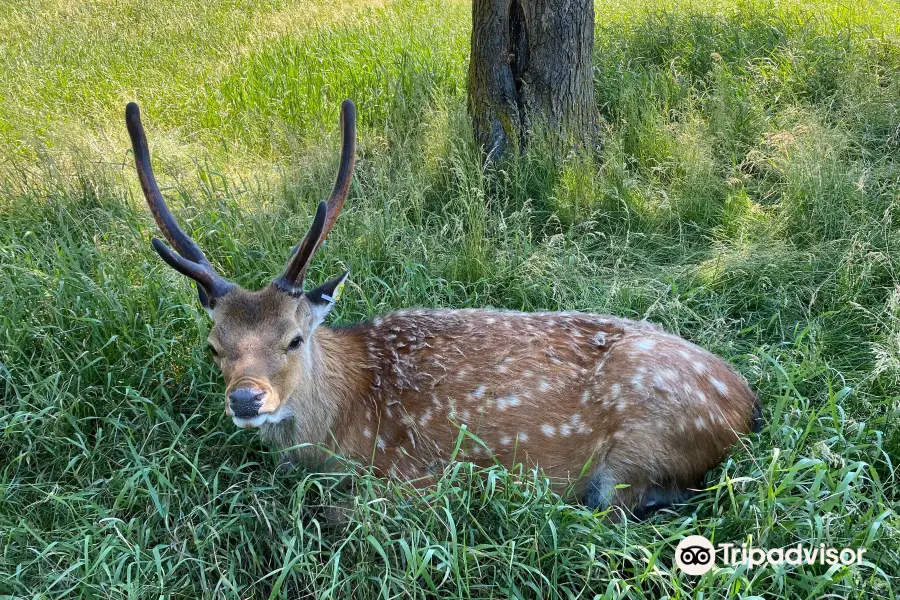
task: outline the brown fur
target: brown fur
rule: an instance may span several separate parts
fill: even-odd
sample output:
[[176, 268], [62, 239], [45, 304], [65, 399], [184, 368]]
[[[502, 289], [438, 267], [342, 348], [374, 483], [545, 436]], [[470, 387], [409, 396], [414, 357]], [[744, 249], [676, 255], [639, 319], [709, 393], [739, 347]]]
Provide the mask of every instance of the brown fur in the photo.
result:
[[[463, 426], [485, 444], [467, 440], [459, 457], [488, 466], [495, 459], [509, 467], [519, 462], [543, 468], [561, 492], [567, 489], [591, 505], [633, 508], [680, 497], [718, 463], [743, 432], [751, 431], [756, 399], [744, 380], [720, 358], [651, 324], [583, 313], [523, 313], [483, 310], [404, 310], [344, 329], [314, 326], [321, 316], [306, 296], [294, 297], [271, 286], [259, 292], [236, 290], [223, 297], [214, 312], [210, 341], [216, 348], [229, 391], [248, 382], [269, 392], [260, 413], [289, 412], [293, 417], [260, 427], [263, 437], [286, 449], [301, 444], [320, 444], [335, 453], [372, 465], [381, 475], [425, 482], [447, 461]], [[320, 467], [324, 455], [309, 448], [288, 450], [293, 461]], [[284, 351], [296, 331], [305, 339], [298, 352]]]

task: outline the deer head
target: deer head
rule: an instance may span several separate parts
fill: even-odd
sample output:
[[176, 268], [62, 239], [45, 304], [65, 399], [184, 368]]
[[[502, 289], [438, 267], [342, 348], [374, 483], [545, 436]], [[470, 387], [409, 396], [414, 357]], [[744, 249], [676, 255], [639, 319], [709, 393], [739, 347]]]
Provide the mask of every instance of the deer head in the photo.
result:
[[308, 292], [304, 292], [304, 278], [312, 258], [334, 225], [346, 199], [354, 165], [355, 145], [355, 107], [349, 99], [341, 105], [342, 146], [338, 175], [329, 200], [320, 202], [310, 229], [293, 251], [282, 274], [260, 291], [245, 290], [217, 274], [199, 247], [179, 226], [166, 204], [155, 180], [138, 106], [130, 102], [126, 108], [126, 122], [132, 144], [136, 167], [142, 189], [155, 220], [171, 247], [155, 237], [151, 241], [154, 249], [169, 266], [195, 281], [200, 302], [214, 320], [208, 339], [209, 348], [226, 381], [226, 412], [239, 427], [255, 427], [297, 416], [326, 430], [331, 413], [322, 403], [315, 385], [318, 367], [315, 358], [314, 333], [330, 311], [336, 294], [349, 273], [343, 274]]

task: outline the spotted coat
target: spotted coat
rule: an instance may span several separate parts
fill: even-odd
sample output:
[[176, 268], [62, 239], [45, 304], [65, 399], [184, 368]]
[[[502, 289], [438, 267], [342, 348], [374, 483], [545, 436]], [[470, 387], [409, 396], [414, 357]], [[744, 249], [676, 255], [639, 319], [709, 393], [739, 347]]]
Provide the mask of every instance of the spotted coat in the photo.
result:
[[[759, 418], [756, 399], [744, 379], [720, 358], [650, 323], [582, 313], [526, 313], [485, 310], [404, 310], [344, 329], [317, 328], [311, 346], [331, 369], [320, 383], [337, 398], [337, 416], [325, 440], [303, 439], [304, 424], [295, 421], [263, 426], [263, 435], [287, 445], [312, 441], [327, 443], [333, 451], [373, 465], [382, 475], [426, 483], [446, 463], [464, 428], [460, 458], [488, 466], [496, 460], [509, 467], [519, 463], [542, 468], [560, 492], [568, 491], [591, 506], [653, 507], [685, 496]], [[351, 361], [363, 366], [349, 379], [343, 367]]]

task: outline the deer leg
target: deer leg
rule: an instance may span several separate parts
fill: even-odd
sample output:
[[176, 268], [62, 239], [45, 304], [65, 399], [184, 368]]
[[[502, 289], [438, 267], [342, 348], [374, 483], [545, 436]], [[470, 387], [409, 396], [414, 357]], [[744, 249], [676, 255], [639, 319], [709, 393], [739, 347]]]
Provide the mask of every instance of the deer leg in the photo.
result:
[[607, 464], [599, 468], [593, 473], [582, 497], [582, 503], [588, 507], [597, 510], [603, 510], [611, 507], [619, 509], [620, 516], [629, 515], [640, 521], [659, 510], [684, 501], [694, 494], [688, 488], [675, 485], [646, 483], [647, 473], [636, 473], [628, 474], [629, 470], [623, 464], [618, 471]]

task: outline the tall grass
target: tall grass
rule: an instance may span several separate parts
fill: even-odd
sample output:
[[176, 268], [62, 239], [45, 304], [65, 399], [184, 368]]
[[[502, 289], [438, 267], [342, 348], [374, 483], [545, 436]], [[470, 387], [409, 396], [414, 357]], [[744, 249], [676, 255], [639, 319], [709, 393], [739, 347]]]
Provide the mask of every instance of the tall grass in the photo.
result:
[[[13, 1], [0, 6], [0, 543], [0, 596], [41, 598], [100, 597], [549, 597], [895, 597], [900, 570], [897, 463], [900, 452], [900, 231], [893, 218], [900, 195], [900, 23], [891, 3], [785, 2], [628, 2], [597, 6], [596, 89], [604, 122], [598, 154], [560, 156], [539, 144], [495, 170], [483, 171], [464, 110], [470, 5], [432, 1], [346, 3], [165, 0], [144, 5]], [[160, 180], [179, 217], [224, 274], [251, 288], [277, 275], [332, 181], [337, 159], [336, 106], [345, 95], [357, 100], [361, 123], [357, 173], [345, 211], [309, 276], [317, 282], [348, 266], [353, 276], [333, 319], [344, 324], [403, 306], [575, 309], [650, 319], [730, 359], [758, 390], [765, 408], [765, 429], [736, 449], [691, 502], [642, 522], [614, 523], [552, 495], [540, 473], [452, 464], [435, 488], [423, 491], [361, 475], [354, 496], [333, 487], [338, 474], [276, 471], [276, 456], [251, 433], [234, 430], [223, 414], [221, 381], [202, 349], [208, 323], [185, 280], [162, 265], [146, 242], [155, 231], [132, 175], [121, 112], [129, 99], [142, 103]], [[672, 568], [675, 544], [691, 533], [764, 548], [802, 544], [868, 548], [864, 566], [720, 567], [697, 579]], [[345, 513], [342, 522], [324, 518], [336, 505]]]

